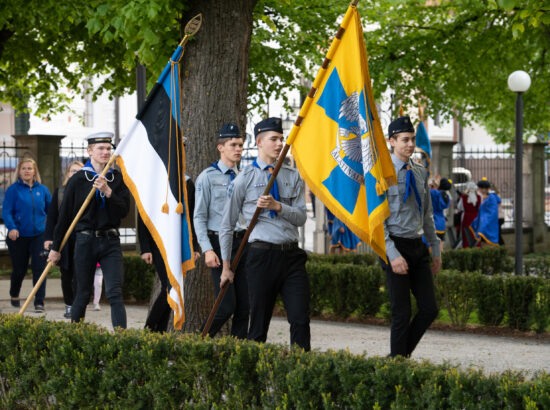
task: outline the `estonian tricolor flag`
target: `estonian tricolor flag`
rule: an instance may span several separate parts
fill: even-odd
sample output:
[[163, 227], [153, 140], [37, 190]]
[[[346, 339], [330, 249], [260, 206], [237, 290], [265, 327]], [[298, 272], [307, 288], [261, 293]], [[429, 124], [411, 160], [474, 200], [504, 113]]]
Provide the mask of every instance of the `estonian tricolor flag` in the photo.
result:
[[183, 294], [185, 273], [194, 267], [193, 251], [189, 216], [187, 206], [187, 196], [185, 178], [185, 156], [180, 115], [179, 70], [178, 64], [183, 52], [181, 45], [176, 50], [148, 97], [129, 133], [121, 142], [116, 150], [117, 162], [123, 174], [125, 183], [133, 195], [141, 217], [155, 241], [163, 257], [171, 286], [168, 296], [168, 302], [174, 311], [174, 327], [180, 329], [185, 319]]

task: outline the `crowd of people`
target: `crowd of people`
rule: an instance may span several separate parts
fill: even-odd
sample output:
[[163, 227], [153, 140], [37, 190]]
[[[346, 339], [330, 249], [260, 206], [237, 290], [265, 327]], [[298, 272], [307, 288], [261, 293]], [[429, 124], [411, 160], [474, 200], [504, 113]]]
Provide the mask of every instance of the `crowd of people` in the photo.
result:
[[[268, 118], [255, 125], [254, 132], [259, 156], [250, 165], [239, 170], [244, 138], [235, 123], [224, 123], [216, 137], [218, 159], [200, 173], [195, 186], [190, 178], [186, 179], [195, 258], [202, 253], [210, 270], [216, 296], [226, 284], [228, 289], [208, 331], [212, 337], [231, 319], [231, 335], [265, 343], [277, 295], [281, 294], [290, 326], [290, 342], [310, 351], [309, 302], [309, 282], [305, 267], [307, 255], [298, 245], [298, 228], [306, 222], [304, 183], [296, 169], [283, 163], [268, 195], [263, 195], [284, 144], [281, 118]], [[38, 279], [48, 261], [59, 265], [66, 316], [74, 322], [82, 321], [93, 292], [93, 308], [98, 311], [103, 279], [111, 310], [113, 328], [126, 328], [126, 313], [122, 296], [123, 267], [118, 227], [129, 210], [129, 192], [119, 171], [111, 168], [105, 175], [100, 175], [111, 157], [112, 133], [96, 133], [87, 138], [89, 159], [86, 164], [76, 161], [69, 164], [60, 187], [54, 190], [53, 197], [41, 181], [36, 163], [30, 158], [21, 159], [16, 171], [17, 181], [8, 188], [4, 201], [3, 218], [8, 231], [7, 242], [13, 267], [10, 286], [11, 305], [20, 307], [19, 294], [30, 256], [34, 284]], [[384, 222], [387, 259], [380, 262], [385, 270], [391, 309], [391, 355], [410, 356], [438, 312], [432, 275], [439, 271], [447, 226], [447, 210], [456, 196], [456, 229], [464, 247], [502, 244], [499, 221], [500, 200], [485, 177], [476, 184], [468, 183], [464, 191], [452, 195], [452, 181], [446, 178], [429, 178], [427, 167], [412, 160], [415, 147], [415, 132], [409, 117], [403, 116], [391, 122], [388, 131], [397, 181], [386, 193], [391, 216]], [[153, 305], [144, 327], [160, 332], [167, 331], [171, 311], [166, 295], [170, 287], [161, 254], [143, 221], [138, 219], [138, 236], [142, 258], [148, 264], [154, 264], [163, 287]], [[360, 239], [326, 208], [331, 252], [351, 252], [359, 246]], [[233, 273], [231, 265], [257, 208], [261, 208], [255, 227], [243, 248], [242, 261]], [[61, 250], [65, 234], [92, 188], [96, 193]], [[35, 312], [44, 312], [45, 280], [34, 299]], [[417, 300], [418, 312], [411, 321], [410, 291]]]

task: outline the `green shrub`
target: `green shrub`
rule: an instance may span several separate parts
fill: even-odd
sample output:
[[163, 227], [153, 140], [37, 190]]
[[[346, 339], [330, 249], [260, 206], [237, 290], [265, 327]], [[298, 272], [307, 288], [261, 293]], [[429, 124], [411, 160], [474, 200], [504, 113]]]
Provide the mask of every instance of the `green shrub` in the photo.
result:
[[480, 271], [485, 274], [491, 274], [513, 272], [514, 264], [512, 258], [507, 255], [506, 247], [497, 247], [468, 248], [455, 250], [447, 250], [442, 255], [442, 269], [474, 272], [475, 271]]
[[351, 252], [353, 253], [341, 254], [326, 254], [328, 255], [320, 254], [308, 254], [308, 260], [313, 263], [345, 264], [364, 265], [373, 265], [378, 264], [378, 257], [374, 255], [370, 254], [363, 253], [359, 253]]
[[125, 256], [123, 259], [124, 272], [123, 291], [123, 296], [125, 300], [130, 299], [132, 296], [138, 302], [148, 301], [152, 292], [154, 286], [155, 270], [154, 265], [148, 265], [138, 256]]
[[543, 278], [550, 279], [550, 256], [543, 255], [541, 256], [536, 256], [526, 257], [523, 262], [524, 264], [524, 274], [528, 276], [534, 276]]
[[533, 315], [535, 298], [537, 293], [537, 278], [518, 276], [508, 276], [505, 281], [505, 294], [507, 313], [507, 320], [509, 327], [524, 331], [529, 330], [533, 321]]
[[476, 278], [475, 296], [477, 308], [478, 318], [481, 324], [489, 326], [496, 326], [500, 325], [504, 317], [506, 310], [506, 305], [504, 281], [504, 277], [500, 275], [489, 276], [481, 275]]
[[201, 340], [199, 336], [172, 333], [161, 335], [139, 330], [132, 330], [110, 333], [88, 324], [72, 324], [12, 315], [0, 315], [0, 408], [139, 408], [154, 409], [177, 408], [331, 408], [477, 408], [490, 409], [535, 407], [550, 408], [550, 375], [539, 374], [530, 379], [514, 372], [485, 376], [479, 370], [460, 371], [449, 366], [401, 359], [369, 358], [344, 352], [305, 352], [301, 350], [226, 338]]
[[379, 310], [384, 298], [381, 289], [383, 282], [383, 276], [382, 269], [377, 265], [332, 264], [325, 262], [313, 262], [309, 261], [306, 266], [310, 282], [310, 311], [315, 315], [327, 310], [343, 318], [349, 317], [352, 313], [356, 312], [360, 315], [375, 315]]
[[472, 312], [475, 307], [475, 303], [474, 294], [476, 286], [476, 280], [479, 274], [466, 272], [461, 272], [454, 270], [442, 270], [435, 277], [435, 283], [436, 291], [439, 295], [438, 299], [442, 305], [447, 309], [450, 318], [453, 325], [458, 326], [464, 326], [468, 321]]
[[548, 280], [544, 280], [539, 278], [536, 282], [536, 294], [532, 309], [532, 314], [536, 332], [539, 333], [543, 333], [550, 322], [550, 284]]

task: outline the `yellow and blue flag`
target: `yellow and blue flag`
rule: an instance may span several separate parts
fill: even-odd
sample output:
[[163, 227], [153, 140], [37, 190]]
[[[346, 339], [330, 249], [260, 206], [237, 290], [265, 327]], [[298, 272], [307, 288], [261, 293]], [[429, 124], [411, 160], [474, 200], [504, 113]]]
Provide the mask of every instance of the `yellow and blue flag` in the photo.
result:
[[302, 175], [310, 188], [339, 220], [343, 221], [362, 241], [368, 244], [385, 261], [386, 255], [383, 222], [390, 215], [386, 194], [388, 186], [396, 183], [395, 171], [382, 130], [372, 91], [365, 44], [359, 15], [356, 7], [350, 6], [314, 84], [314, 95], [310, 92], [311, 102], [304, 102], [307, 113], [301, 121], [299, 136], [292, 142], [293, 154]]

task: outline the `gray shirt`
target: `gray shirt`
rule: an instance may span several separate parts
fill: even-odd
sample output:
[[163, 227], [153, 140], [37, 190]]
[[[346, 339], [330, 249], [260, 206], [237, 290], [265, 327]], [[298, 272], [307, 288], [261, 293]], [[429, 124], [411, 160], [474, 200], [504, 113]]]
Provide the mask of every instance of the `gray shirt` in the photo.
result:
[[[213, 249], [212, 245], [208, 237], [208, 230], [218, 232], [220, 228], [222, 218], [222, 214], [227, 197], [227, 191], [230, 184], [230, 174], [225, 174], [230, 168], [220, 160], [217, 163], [219, 169], [210, 166], [201, 172], [196, 181], [195, 188], [195, 203], [194, 216], [193, 220], [198, 242], [203, 253]], [[236, 166], [232, 168], [237, 176], [238, 170]]]
[[[302, 226], [307, 219], [304, 195], [304, 184], [297, 170], [282, 165], [276, 179], [278, 186], [282, 210], [272, 219], [269, 210], [265, 209], [261, 211], [256, 225], [249, 238], [249, 242], [262, 241], [278, 244], [298, 241], [298, 226]], [[268, 181], [269, 171], [264, 169], [268, 165], [258, 157], [256, 160], [261, 169], [251, 165], [247, 166], [232, 183], [228, 192], [229, 199], [225, 205], [219, 236], [222, 260], [230, 260], [232, 245], [232, 232], [241, 211], [248, 225], [256, 211], [257, 201], [264, 191]]]
[[418, 205], [416, 201], [414, 191], [410, 194], [405, 204], [403, 201], [406, 189], [406, 175], [407, 171], [403, 167], [405, 163], [392, 153], [391, 155], [397, 177], [398, 185], [389, 187], [387, 194], [388, 202], [390, 210], [390, 216], [384, 221], [386, 252], [389, 260], [392, 261], [401, 255], [389, 235], [410, 239], [419, 238], [423, 235], [432, 248], [432, 256], [436, 257], [440, 256], [439, 238], [437, 237], [433, 218], [433, 214], [430, 191], [428, 187], [427, 170], [422, 166], [410, 160], [408, 162], [413, 172], [418, 192], [420, 196], [422, 207], [422, 213], [419, 212]]

